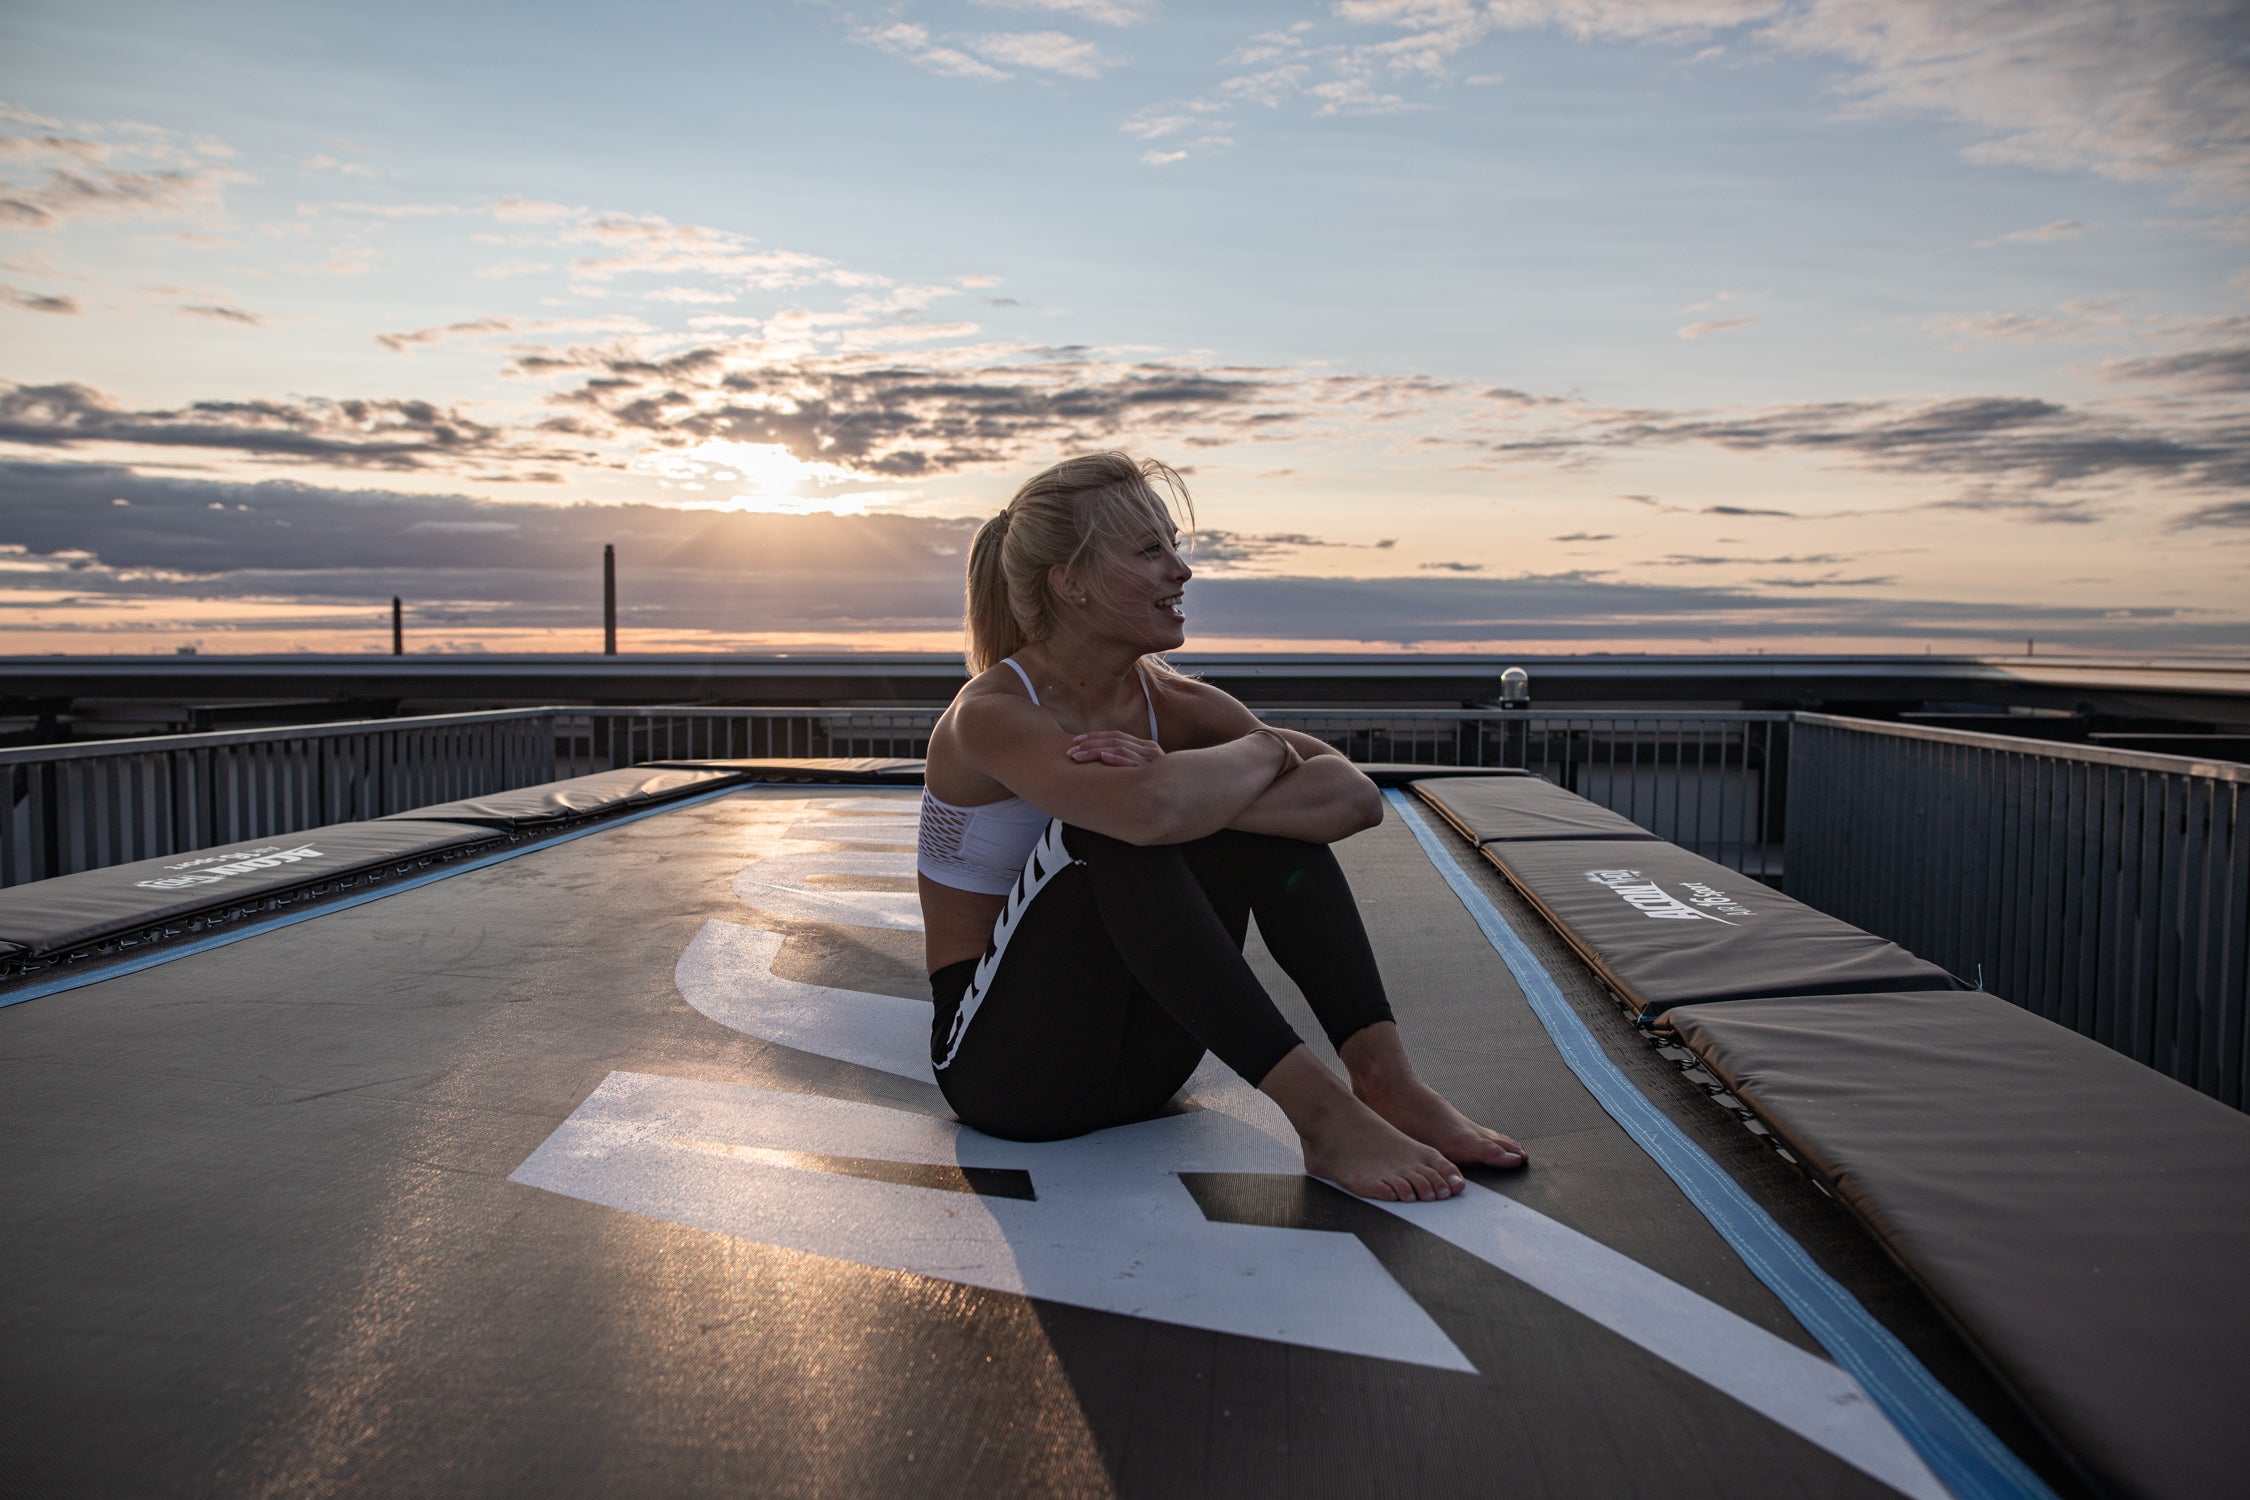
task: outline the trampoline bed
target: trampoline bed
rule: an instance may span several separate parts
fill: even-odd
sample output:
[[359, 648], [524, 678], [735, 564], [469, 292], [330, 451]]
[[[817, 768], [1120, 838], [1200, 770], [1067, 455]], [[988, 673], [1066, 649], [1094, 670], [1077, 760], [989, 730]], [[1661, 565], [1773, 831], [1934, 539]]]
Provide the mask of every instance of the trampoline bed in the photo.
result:
[[[856, 768], [852, 784], [685, 782], [678, 801], [469, 854], [341, 903], [213, 932], [0, 1010], [0, 1204], [0, 1442], [10, 1492], [1375, 1494], [1944, 1495], [1959, 1475], [1907, 1438], [1569, 1067], [1459, 883], [1511, 923], [1617, 1066], [2024, 1467], [1991, 1493], [2077, 1493], [2076, 1481], [1922, 1296], [1833, 1202], [1678, 1076], [1472, 846], [1438, 847], [1408, 809], [1341, 846], [1409, 1043], [1435, 1086], [1527, 1145], [1534, 1163], [1443, 1204], [1377, 1206], [1304, 1178], [1278, 1111], [1209, 1061], [1169, 1115], [1076, 1141], [1015, 1145], [958, 1127], [929, 1076], [909, 778]], [[1305, 1036], [1318, 1029], [1254, 938], [1252, 959]], [[464, 828], [466, 844], [521, 824], [513, 803]]]

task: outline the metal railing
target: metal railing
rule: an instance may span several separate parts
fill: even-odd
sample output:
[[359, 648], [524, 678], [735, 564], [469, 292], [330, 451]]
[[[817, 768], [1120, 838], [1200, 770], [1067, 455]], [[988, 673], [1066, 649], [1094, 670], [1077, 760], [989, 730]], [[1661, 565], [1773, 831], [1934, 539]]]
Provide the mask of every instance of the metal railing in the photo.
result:
[[[386, 814], [610, 768], [659, 760], [924, 755], [938, 710], [685, 708], [539, 709], [84, 743], [0, 751], [0, 784], [9, 794], [9, 816], [0, 817], [0, 885]], [[1544, 713], [1516, 710], [1273, 710], [1265, 717], [1322, 738], [1361, 762], [1526, 767], [1749, 875], [1772, 878], [1780, 869], [1780, 793], [1787, 761], [1787, 714]]]
[[403, 811], [442, 801], [536, 784], [556, 775], [552, 713], [536, 709], [289, 728], [180, 735], [0, 750], [0, 788], [7, 796], [6, 816], [0, 816], [0, 886]]
[[2247, 1106], [2245, 1017], [2250, 1014], [2250, 766], [1804, 714], [1795, 723], [1785, 828], [1790, 890], [1802, 900], [1895, 941], [2031, 1011], [2069, 1027], [2240, 1109]]
[[[1783, 869], [1779, 821], [1788, 760], [1789, 714], [1774, 712], [1653, 713], [1624, 711], [1549, 713], [1527, 710], [1390, 709], [1359, 711], [1270, 708], [1261, 717], [1323, 739], [1359, 763], [1403, 762], [1443, 767], [1524, 767], [1638, 822], [1660, 835], [1753, 877], [1777, 878]], [[922, 756], [939, 711], [686, 708], [559, 711], [557, 716], [558, 775], [653, 760], [785, 756]]]
[[670, 707], [553, 709], [558, 777], [661, 760], [866, 756], [918, 758], [926, 754], [928, 737], [942, 711], [935, 709], [875, 709]]
[[1323, 738], [1356, 761], [1525, 768], [1620, 814], [1677, 844], [1759, 879], [1778, 879], [1783, 871], [1781, 818], [1789, 757], [1790, 714], [1781, 712], [1723, 711], [1684, 712], [1488, 710], [1375, 710], [1357, 714], [1329, 710], [1261, 709], [1263, 719]]

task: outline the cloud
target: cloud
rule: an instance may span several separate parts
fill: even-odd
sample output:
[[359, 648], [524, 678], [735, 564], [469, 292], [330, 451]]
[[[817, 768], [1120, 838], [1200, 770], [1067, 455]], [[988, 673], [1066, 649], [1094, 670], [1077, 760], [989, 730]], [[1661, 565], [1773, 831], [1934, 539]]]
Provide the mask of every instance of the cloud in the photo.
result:
[[901, 57], [926, 70], [944, 76], [990, 81], [1003, 81], [1012, 76], [956, 48], [933, 42], [927, 28], [913, 23], [895, 22], [885, 26], [856, 28], [852, 38], [864, 45]]
[[2250, 343], [2232, 346], [2196, 349], [2174, 354], [2105, 361], [2097, 368], [2104, 379], [2115, 381], [2163, 381], [2197, 393], [2216, 395], [2250, 395]]
[[1230, 578], [1190, 584], [1189, 609], [1195, 632], [1217, 636], [1355, 640], [1429, 644], [1637, 639], [1675, 642], [1894, 638], [1909, 642], [2003, 639], [2035, 632], [2041, 640], [2111, 649], [2239, 646], [2244, 620], [2171, 608], [2142, 606], [2117, 615], [2110, 608], [1995, 604], [1830, 593], [1833, 584], [1771, 596], [1746, 588], [1624, 583], [1575, 572], [1510, 578], [1431, 576], [1380, 579]]
[[[2183, 488], [2250, 488], [2250, 422], [2233, 410], [2208, 416], [2160, 413], [2165, 420], [2070, 406], [2037, 398], [1981, 396], [1927, 401], [1872, 400], [1806, 403], [1730, 413], [1572, 410], [1542, 418], [1543, 425], [1490, 438], [1461, 440], [1503, 458], [1577, 463], [1609, 453], [1685, 444], [1703, 444], [1738, 453], [1795, 453], [1872, 471], [2041, 488], [2091, 481], [2157, 481]], [[1752, 514], [1750, 507], [1709, 507], [1716, 514]]]
[[511, 333], [517, 328], [517, 320], [505, 317], [488, 317], [407, 331], [377, 334], [373, 338], [377, 344], [396, 353], [405, 353], [414, 348], [481, 335]]
[[540, 200], [531, 200], [511, 197], [498, 200], [490, 209], [492, 216], [503, 221], [530, 223], [550, 223], [583, 215], [585, 211], [563, 204]]
[[1781, 566], [1794, 565], [1817, 566], [1850, 562], [1851, 558], [1839, 554], [1817, 553], [1768, 557], [1741, 557], [1720, 555], [1672, 554], [1655, 561], [1654, 566]]
[[1701, 508], [1703, 514], [1743, 517], [1799, 518], [1799, 513], [1781, 509], [1745, 507], [1737, 505], [1717, 504]]
[[19, 158], [33, 161], [54, 158], [91, 163], [107, 161], [112, 156], [112, 148], [105, 144], [81, 138], [48, 134], [36, 136], [0, 135], [0, 158]]
[[10, 285], [0, 284], [0, 301], [31, 311], [50, 314], [72, 316], [80, 314], [82, 306], [75, 298], [65, 295], [30, 292]]
[[[1057, 448], [1101, 447], [1123, 432], [1159, 428], [1184, 446], [1256, 440], [1288, 430], [1305, 412], [1296, 402], [1326, 393], [1304, 390], [1290, 372], [1107, 360], [1070, 348], [938, 351], [921, 363], [875, 354], [844, 354], [776, 359], [756, 343], [702, 345], [651, 358], [626, 349], [519, 358], [515, 367], [525, 374], [585, 373], [587, 379], [553, 397], [577, 432], [683, 448], [711, 440], [783, 445], [800, 460], [838, 465], [862, 474], [917, 478], [1050, 453]], [[1319, 403], [1342, 412], [1350, 398], [1381, 401], [1384, 382], [1360, 382], [1351, 393]]]
[[0, 224], [48, 231], [80, 218], [165, 218], [200, 212], [216, 207], [224, 185], [248, 180], [243, 174], [221, 168], [183, 168], [144, 172], [104, 168], [86, 172], [55, 168], [38, 188], [0, 184]]
[[2177, 517], [2172, 524], [2175, 529], [2206, 527], [2250, 529], [2250, 498], [2209, 504]]
[[605, 252], [572, 260], [571, 273], [582, 282], [600, 284], [622, 276], [702, 274], [723, 278], [751, 288], [774, 290], [824, 283], [849, 286], [870, 284], [879, 279], [844, 271], [826, 258], [788, 250], [758, 249], [755, 238], [707, 226], [674, 223], [660, 216], [565, 211], [558, 239], [565, 243], [598, 246]]
[[1209, 574], [1215, 569], [1232, 570], [1246, 566], [1263, 568], [1307, 548], [1353, 548], [1367, 546], [1377, 549], [1390, 547], [1389, 541], [1366, 544], [1342, 542], [1305, 533], [1247, 534], [1205, 527], [1197, 530], [1191, 540], [1190, 558], [1197, 569]]
[[1709, 311], [1728, 304], [1763, 300], [1768, 294], [1764, 292], [1741, 293], [1726, 291], [1721, 291], [1706, 299], [1680, 309], [1684, 312], [1696, 312]]
[[1583, 40], [1614, 39], [1699, 47], [1721, 32], [1766, 49], [1833, 61], [1843, 69], [1834, 88], [1850, 114], [1928, 114], [1966, 127], [1977, 137], [1965, 152], [1972, 160], [2180, 183], [2215, 201], [2236, 201], [2250, 185], [2250, 64], [2239, 45], [2243, 21], [2239, 0], [1996, 0], [1968, 6], [1953, 0], [1489, 0], [1341, 0], [1333, 10], [1344, 21], [1398, 32], [1388, 43], [1349, 50], [1330, 65], [1442, 79], [1452, 60], [1496, 30], [1552, 29]]
[[1553, 537], [1549, 540], [1556, 542], [1596, 542], [1616, 539], [1616, 534], [1578, 532]]
[[328, 153], [320, 153], [301, 161], [299, 165], [305, 170], [311, 172], [325, 172], [364, 178], [374, 178], [384, 175], [381, 170], [365, 162], [345, 160]]
[[263, 326], [264, 320], [262, 316], [235, 306], [213, 303], [183, 303], [176, 306], [174, 311], [184, 316], [249, 326]]
[[221, 211], [226, 187], [252, 179], [221, 163], [237, 154], [223, 143], [130, 122], [75, 124], [67, 135], [43, 117], [11, 106], [0, 112], [0, 120], [43, 127], [33, 134], [0, 133], [0, 227], [51, 233], [79, 221], [172, 219], [211, 216]]
[[1161, 8], [1159, 0], [972, 0], [975, 4], [990, 9], [1044, 12], [1066, 14], [1091, 23], [1116, 27], [1129, 27], [1153, 19]]
[[1973, 160], [2095, 173], [2120, 180], [2172, 179], [2215, 197], [2235, 197], [2250, 187], [2250, 61], [2240, 49], [2242, 11], [2236, 0], [2003, 0], [1971, 6], [1948, 0], [1815, 0], [1786, 11], [1760, 33], [1767, 42], [1790, 51], [1838, 58], [1853, 68], [1841, 91], [1861, 111], [1930, 114], [1968, 126], [1982, 137], [1965, 153]]
[[1096, 45], [1053, 30], [1037, 32], [987, 34], [970, 39], [966, 45], [978, 55], [994, 63], [1088, 79], [1099, 78], [1104, 70], [1117, 64]]
[[1438, 571], [1456, 573], [1482, 573], [1485, 564], [1448, 560], [1423, 562], [1417, 565], [1418, 569], [1425, 571]]
[[373, 336], [377, 344], [396, 353], [407, 353], [416, 348], [463, 340], [484, 340], [560, 332], [577, 333], [635, 333], [648, 331], [648, 325], [633, 317], [611, 315], [585, 319], [522, 320], [501, 315]]
[[397, 220], [415, 220], [461, 216], [475, 211], [460, 204], [444, 203], [378, 203], [362, 201], [348, 201], [325, 205], [317, 210], [309, 206], [300, 208], [299, 213], [323, 212], [365, 218]]
[[2042, 244], [2074, 239], [2100, 226], [2076, 220], [2058, 220], [2040, 226], [2008, 232], [1993, 238], [1975, 242], [1973, 248], [1982, 250], [2008, 244]]
[[529, 443], [449, 409], [416, 400], [206, 401], [175, 410], [133, 411], [120, 408], [102, 393], [79, 384], [0, 385], [0, 441], [61, 449], [92, 443], [235, 452], [249, 457], [387, 470], [417, 470], [477, 465], [480, 479], [526, 478], [504, 466], [524, 462], [585, 461], [593, 456], [583, 450]]
[[2087, 500], [2080, 498], [2056, 499], [2008, 493], [1978, 493], [1923, 503], [1917, 509], [1954, 511], [2003, 515], [2037, 525], [2090, 525], [2102, 518]]
[[343, 278], [358, 276], [373, 268], [378, 262], [379, 258], [373, 250], [363, 247], [348, 247], [326, 257], [321, 263], [321, 268], [334, 275]]
[[1162, 151], [1153, 149], [1144, 153], [1141, 158], [1144, 163], [1153, 166], [1164, 166], [1186, 159], [1189, 153], [1185, 150]]
[[[728, 633], [833, 631], [841, 644], [869, 631], [951, 632], [960, 618], [962, 557], [977, 520], [878, 516], [784, 516], [678, 511], [647, 505], [496, 504], [463, 497], [149, 476], [112, 464], [0, 462], [0, 545], [19, 550], [18, 565], [0, 574], [0, 605], [51, 605], [65, 593], [97, 608], [160, 601], [166, 619], [226, 624], [228, 611], [254, 599], [266, 628], [334, 631], [340, 618], [365, 618], [370, 646], [387, 646], [387, 600], [405, 596], [415, 626], [474, 647], [488, 630], [548, 628], [582, 631], [599, 615], [594, 565], [605, 542], [617, 547], [626, 625], [670, 630], [686, 641], [725, 645]], [[1482, 642], [1869, 640], [1980, 642], [2035, 633], [2043, 642], [2136, 650], [2238, 647], [2243, 619], [2158, 606], [2085, 608], [1906, 599], [1839, 592], [1876, 586], [1868, 579], [1786, 580], [1770, 595], [1754, 588], [1620, 583], [1579, 572], [1495, 578], [1435, 569], [1410, 577], [1351, 579], [1245, 574], [1198, 578], [1188, 601], [1200, 637], [1452, 644]]]
[[2045, 342], [2116, 337], [2133, 331], [2151, 329], [2159, 320], [2135, 319], [2123, 313], [2123, 299], [2111, 298], [2071, 300], [2052, 313], [1996, 312], [1968, 316], [1946, 315], [1930, 320], [1925, 327], [1953, 338], [1958, 345], [1976, 342]]
[[1695, 340], [1741, 328], [1760, 320], [1754, 315], [1724, 319], [1695, 321], [1676, 330], [1677, 337], [1686, 340]]

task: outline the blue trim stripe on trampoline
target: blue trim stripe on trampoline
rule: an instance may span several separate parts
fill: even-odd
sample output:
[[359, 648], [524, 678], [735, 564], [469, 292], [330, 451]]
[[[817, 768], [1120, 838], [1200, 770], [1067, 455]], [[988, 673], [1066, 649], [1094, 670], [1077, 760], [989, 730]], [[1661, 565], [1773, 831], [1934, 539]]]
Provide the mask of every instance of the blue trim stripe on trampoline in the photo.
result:
[[1838, 1364], [1854, 1376], [1947, 1488], [1963, 1500], [2055, 1499], [2051, 1490], [1946, 1389], [1731, 1178], [1647, 1099], [1613, 1063], [1522, 938], [1457, 863], [1406, 794], [1394, 788], [1384, 792], [1433, 864], [1502, 958], [1570, 1069], [1625, 1131], [1652, 1157], [1752, 1270], [1783, 1301]]
[[429, 871], [299, 911], [259, 919], [201, 939], [162, 948], [148, 954], [0, 994], [0, 1008], [39, 999], [135, 973], [353, 907], [657, 815], [688, 807], [764, 784], [742, 783], [605, 820], [550, 838], [528, 842], [480, 856], [461, 859]]

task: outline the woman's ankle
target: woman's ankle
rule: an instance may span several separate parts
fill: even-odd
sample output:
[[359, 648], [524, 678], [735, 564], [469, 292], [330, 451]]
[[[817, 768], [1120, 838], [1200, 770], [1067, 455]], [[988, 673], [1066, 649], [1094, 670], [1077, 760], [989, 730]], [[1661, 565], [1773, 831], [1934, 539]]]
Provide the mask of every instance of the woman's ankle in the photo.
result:
[[1357, 1096], [1418, 1083], [1418, 1076], [1406, 1051], [1400, 1031], [1394, 1022], [1384, 1021], [1371, 1024], [1347, 1038], [1338, 1051], [1349, 1075], [1352, 1092]]
[[1343, 1111], [1360, 1105], [1354, 1091], [1301, 1042], [1269, 1070], [1257, 1087], [1275, 1101], [1302, 1136]]

